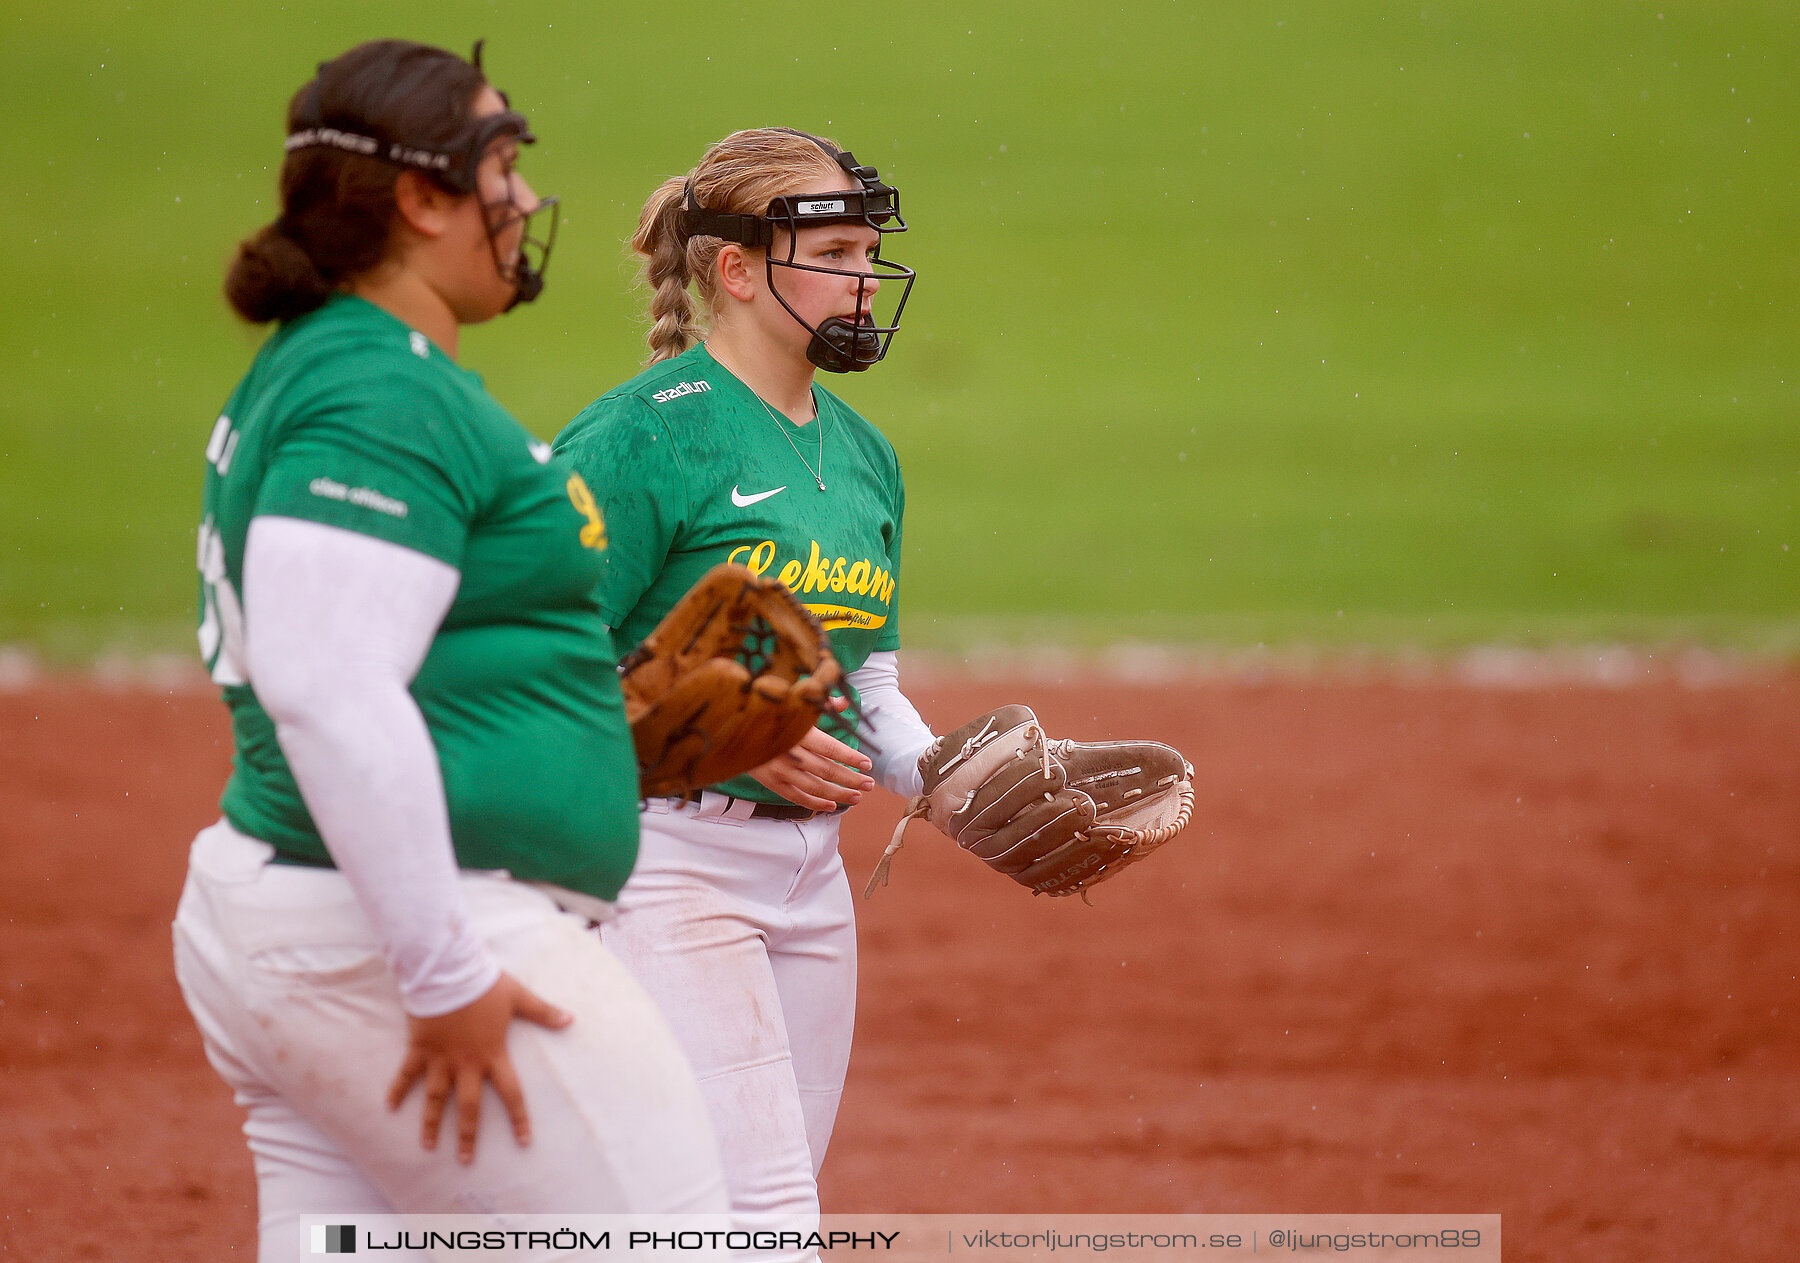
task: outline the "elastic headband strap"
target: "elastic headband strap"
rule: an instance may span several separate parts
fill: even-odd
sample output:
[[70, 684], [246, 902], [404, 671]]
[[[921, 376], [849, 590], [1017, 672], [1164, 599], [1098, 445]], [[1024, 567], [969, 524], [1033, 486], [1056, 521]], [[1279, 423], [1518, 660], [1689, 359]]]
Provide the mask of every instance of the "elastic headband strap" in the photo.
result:
[[708, 210], [697, 205], [691, 179], [685, 185], [681, 220], [683, 229], [688, 236], [711, 236], [753, 247], [767, 247], [773, 243], [773, 225], [764, 217]]
[[289, 135], [284, 142], [284, 150], [289, 153], [308, 148], [327, 147], [379, 158], [384, 161], [436, 171], [448, 171], [453, 162], [452, 154], [410, 147], [397, 143], [385, 143], [373, 137], [332, 128], [319, 127], [300, 130]]
[[462, 192], [473, 191], [475, 181], [474, 169], [491, 142], [508, 134], [527, 144], [536, 142], [527, 120], [521, 113], [509, 110], [477, 120], [468, 140], [455, 152], [420, 147], [336, 128], [317, 126], [303, 128], [285, 137], [284, 150], [289, 153], [311, 148], [333, 148], [440, 175]]
[[836, 223], [863, 223], [883, 233], [906, 230], [905, 220], [899, 216], [897, 190], [881, 182], [877, 168], [857, 164], [851, 152], [838, 150], [817, 136], [792, 128], [772, 128], [814, 143], [856, 181], [857, 188], [811, 195], [788, 195], [772, 199], [764, 215], [749, 215], [710, 210], [697, 204], [691, 176], [685, 183], [681, 222], [687, 236], [707, 235], [753, 247], [772, 246], [776, 225], [792, 230], [810, 225]]

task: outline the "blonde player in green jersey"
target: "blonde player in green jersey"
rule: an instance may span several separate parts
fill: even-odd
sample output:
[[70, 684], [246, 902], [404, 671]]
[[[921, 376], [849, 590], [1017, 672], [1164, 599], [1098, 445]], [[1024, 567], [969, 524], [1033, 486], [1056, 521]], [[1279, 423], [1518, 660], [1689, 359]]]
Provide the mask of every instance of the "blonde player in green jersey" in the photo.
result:
[[[543, 204], [513, 166], [531, 131], [472, 62], [429, 46], [389, 40], [360, 45], [325, 65], [290, 103], [279, 219], [241, 247], [226, 287], [234, 307], [251, 322], [280, 321], [210, 433], [199, 544], [202, 652], [232, 714], [236, 754], [219, 821], [197, 837], [174, 929], [177, 974], [211, 1060], [243, 1104], [258, 1184], [262, 1263], [304, 1255], [308, 1215], [655, 1212], [725, 1215], [726, 1191], [704, 1104], [678, 1045], [651, 1001], [588, 927], [606, 918], [637, 853], [636, 768], [595, 588], [610, 537], [583, 480], [511, 418], [456, 361], [459, 329], [537, 296], [543, 260], [526, 228]], [[430, 1153], [452, 1108], [456, 1154]]]
[[817, 1180], [846, 1076], [855, 1004], [856, 948], [852, 899], [837, 848], [840, 813], [880, 781], [903, 795], [919, 792], [918, 757], [933, 737], [898, 687], [899, 593], [904, 494], [897, 454], [879, 430], [815, 380], [816, 370], [864, 371], [885, 356], [914, 274], [880, 257], [883, 238], [905, 229], [895, 189], [828, 140], [786, 128], [739, 131], [712, 146], [692, 172], [665, 182], [646, 203], [634, 241], [652, 291], [651, 367], [590, 404], [556, 440], [599, 499], [613, 539], [605, 558], [600, 604], [622, 648], [636, 644], [709, 567], [728, 560], [785, 583], [821, 620], [855, 690], [873, 756], [816, 728], [788, 755], [690, 799], [646, 802], [640, 863], [603, 935], [664, 1010], [694, 1065], [719, 1137], [737, 1223], [803, 1223], [818, 1217]]

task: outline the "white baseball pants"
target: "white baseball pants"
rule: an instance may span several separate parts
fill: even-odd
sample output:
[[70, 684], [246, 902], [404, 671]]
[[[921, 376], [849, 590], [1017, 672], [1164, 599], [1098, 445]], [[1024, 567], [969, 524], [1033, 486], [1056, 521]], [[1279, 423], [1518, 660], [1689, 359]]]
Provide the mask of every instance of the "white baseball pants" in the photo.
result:
[[383, 1098], [408, 1046], [406, 1021], [393, 975], [347, 882], [337, 870], [270, 864], [271, 848], [219, 822], [196, 837], [174, 928], [177, 975], [210, 1059], [248, 1113], [245, 1129], [259, 1182], [260, 1263], [298, 1261], [306, 1248], [301, 1216], [326, 1214], [710, 1214], [722, 1226], [727, 1200], [715, 1141], [691, 1069], [656, 1007], [582, 919], [562, 912], [544, 892], [496, 873], [464, 873], [463, 886], [475, 928], [506, 972], [576, 1019], [562, 1032], [514, 1021], [508, 1045], [532, 1120], [532, 1143], [518, 1148], [497, 1094], [485, 1091], [476, 1158], [468, 1167], [456, 1162], [453, 1109], [435, 1152], [420, 1147], [421, 1091], [417, 1088], [398, 1112], [389, 1113]]
[[746, 818], [751, 804], [708, 792], [699, 804], [651, 800], [643, 813], [639, 861], [618, 902], [618, 914], [601, 928], [605, 941], [661, 1007], [693, 1066], [718, 1136], [735, 1227], [811, 1227], [818, 1223], [817, 1174], [825, 1154], [846, 1079], [854, 1020], [857, 960], [852, 896], [838, 851], [839, 818], [833, 814], [799, 822]]

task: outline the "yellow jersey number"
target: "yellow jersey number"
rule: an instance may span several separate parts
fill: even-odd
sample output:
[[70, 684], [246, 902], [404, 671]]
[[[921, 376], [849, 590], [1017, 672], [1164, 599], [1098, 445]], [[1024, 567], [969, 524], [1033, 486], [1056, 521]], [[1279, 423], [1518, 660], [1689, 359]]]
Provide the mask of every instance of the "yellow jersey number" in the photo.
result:
[[599, 551], [605, 551], [608, 542], [603, 516], [595, 498], [580, 474], [571, 474], [566, 485], [569, 498], [574, 506], [587, 520], [580, 532], [580, 541], [583, 546]]
[[583, 518], [587, 518], [587, 525], [581, 528], [581, 547], [599, 552], [607, 552], [607, 519], [599, 514], [599, 504], [579, 473], [570, 473], [569, 478], [569, 502]]

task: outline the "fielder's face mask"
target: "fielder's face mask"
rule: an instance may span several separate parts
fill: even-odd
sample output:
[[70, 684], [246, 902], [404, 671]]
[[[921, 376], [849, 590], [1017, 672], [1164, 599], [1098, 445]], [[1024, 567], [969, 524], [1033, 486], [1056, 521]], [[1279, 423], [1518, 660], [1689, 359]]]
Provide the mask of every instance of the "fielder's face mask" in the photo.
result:
[[[509, 108], [495, 114], [468, 120], [461, 136], [442, 149], [413, 145], [364, 124], [359, 132], [324, 126], [319, 86], [327, 65], [321, 62], [296, 130], [285, 139], [285, 152], [318, 147], [336, 148], [429, 173], [448, 190], [464, 195], [477, 194], [480, 163], [495, 144], [508, 138], [522, 145], [537, 141], [524, 115]], [[514, 287], [514, 297], [505, 310], [536, 300], [544, 289], [544, 273], [555, 239], [560, 213], [558, 197], [542, 198], [530, 212], [517, 204], [509, 169], [505, 201], [480, 202], [497, 273]], [[509, 262], [501, 257], [499, 239], [507, 227], [524, 222], [516, 260]], [[541, 211], [550, 211], [547, 230], [541, 238], [531, 235], [531, 218]], [[479, 69], [482, 44], [478, 41], [471, 61]]]
[[[797, 258], [799, 229], [821, 225], [857, 224], [883, 235], [905, 231], [907, 226], [899, 211], [897, 190], [881, 182], [876, 168], [857, 164], [854, 156], [804, 132], [780, 129], [814, 142], [850, 177], [854, 187], [827, 193], [783, 196], [772, 199], [764, 215], [743, 215], [709, 210], [697, 205], [691, 181], [686, 190], [682, 222], [688, 235], [706, 235], [764, 250], [769, 289], [791, 316], [811, 334], [806, 356], [816, 367], [836, 373], [865, 371], [886, 355], [917, 272], [877, 256], [869, 262], [876, 271], [848, 271], [800, 262]], [[807, 323], [789, 304], [774, 280], [777, 266], [858, 280], [857, 311], [870, 313], [875, 283], [905, 282], [887, 325], [832, 316], [815, 327]], [[787, 233], [786, 258], [778, 258], [774, 246], [777, 228]]]

